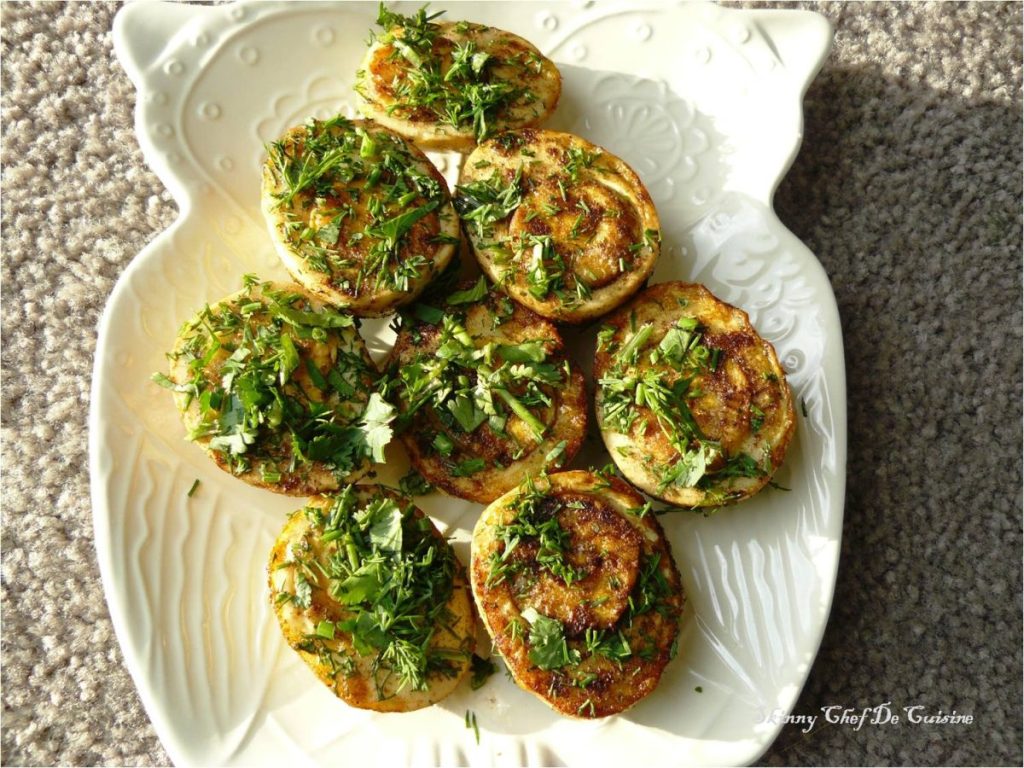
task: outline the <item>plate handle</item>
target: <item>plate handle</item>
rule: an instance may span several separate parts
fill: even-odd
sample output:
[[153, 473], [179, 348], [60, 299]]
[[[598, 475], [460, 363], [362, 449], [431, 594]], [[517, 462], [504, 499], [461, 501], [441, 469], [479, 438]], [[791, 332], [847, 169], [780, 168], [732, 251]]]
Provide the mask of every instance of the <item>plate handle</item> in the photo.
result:
[[140, 2], [127, 3], [115, 16], [113, 27], [113, 42], [116, 55], [135, 86], [139, 88], [144, 75], [161, 57], [176, 35], [196, 14], [196, 7], [185, 4], [164, 2]]
[[776, 55], [782, 57], [782, 65], [799, 77], [800, 93], [804, 92], [823, 64], [832, 46], [834, 32], [831, 22], [823, 14], [808, 11], [784, 9], [774, 9], [765, 11], [753, 11], [752, 16], [758, 29], [762, 33]]

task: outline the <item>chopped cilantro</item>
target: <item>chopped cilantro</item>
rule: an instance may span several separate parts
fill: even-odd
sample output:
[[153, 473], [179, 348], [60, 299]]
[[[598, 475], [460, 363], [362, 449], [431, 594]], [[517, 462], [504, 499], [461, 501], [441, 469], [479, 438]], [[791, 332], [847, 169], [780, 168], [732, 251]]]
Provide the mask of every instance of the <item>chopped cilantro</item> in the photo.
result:
[[413, 306], [412, 311], [416, 318], [424, 322], [435, 325], [441, 322], [444, 315], [443, 311], [437, 308], [423, 304], [418, 303]]
[[455, 305], [476, 302], [487, 296], [488, 284], [485, 276], [480, 276], [479, 280], [470, 288], [466, 290], [454, 292], [448, 296], [446, 300], [449, 305]]
[[394, 406], [384, 400], [379, 393], [373, 392], [370, 397], [360, 423], [360, 427], [364, 433], [367, 446], [372, 460], [377, 463], [381, 463], [385, 461], [384, 449], [391, 439], [393, 432], [389, 425], [394, 419], [396, 414]]
[[526, 263], [526, 279], [528, 291], [533, 297], [543, 300], [551, 293], [564, 288], [565, 265], [557, 251], [550, 235], [525, 234], [521, 246], [521, 251], [529, 254]]
[[389, 249], [395, 248], [400, 238], [404, 236], [416, 222], [438, 207], [439, 201], [433, 200], [412, 210], [401, 213], [366, 229], [366, 233], [386, 242]]
[[294, 603], [301, 608], [307, 608], [311, 605], [312, 595], [312, 588], [310, 583], [305, 574], [300, 571], [295, 575], [295, 584]]
[[534, 608], [529, 607], [522, 611], [522, 616], [530, 625], [528, 640], [530, 647], [528, 654], [529, 660], [539, 668], [548, 671], [573, 664], [578, 664], [581, 658], [579, 651], [569, 648], [562, 623], [537, 612]]

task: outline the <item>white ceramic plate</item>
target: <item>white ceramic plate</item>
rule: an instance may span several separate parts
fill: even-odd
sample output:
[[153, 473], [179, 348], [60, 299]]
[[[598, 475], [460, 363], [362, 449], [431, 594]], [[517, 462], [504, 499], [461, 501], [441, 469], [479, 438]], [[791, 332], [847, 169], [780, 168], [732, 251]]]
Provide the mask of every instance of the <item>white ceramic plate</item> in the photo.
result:
[[[756, 327], [775, 344], [803, 410], [794, 444], [776, 480], [791, 491], [771, 490], [714, 516], [678, 515], [663, 517], [689, 596], [678, 654], [655, 693], [624, 715], [590, 723], [559, 718], [499, 674], [474, 693], [467, 684], [438, 706], [406, 715], [377, 715], [348, 708], [315, 679], [282, 640], [266, 596], [265, 560], [285, 515], [301, 502], [245, 486], [214, 467], [199, 449], [186, 442], [169, 396], [150, 382], [181, 323], [199, 307], [237, 289], [244, 272], [283, 277], [258, 211], [258, 168], [264, 142], [309, 116], [353, 111], [351, 84], [376, 7], [350, 4], [129, 5], [120, 12], [113, 28], [116, 53], [138, 88], [137, 131], [145, 157], [178, 202], [182, 216], [133, 260], [117, 284], [101, 322], [90, 413], [90, 464], [97, 550], [112, 618], [128, 664], [157, 732], [176, 764], [536, 765], [577, 764], [618, 766], [633, 763], [739, 764], [757, 759], [779, 731], [777, 712], [789, 712], [809, 671], [828, 617], [839, 552], [845, 472], [845, 386], [840, 324], [828, 280], [814, 256], [775, 219], [770, 198], [801, 142], [801, 96], [829, 49], [832, 30], [822, 17], [807, 12], [727, 10], [705, 4], [676, 6], [578, 2], [566, 5], [485, 3], [450, 6], [448, 15], [504, 27], [527, 37], [560, 65], [565, 93], [550, 126], [574, 131], [624, 157], [644, 178], [661, 213], [665, 247], [654, 280], [693, 279], [749, 312]], [[434, 494], [420, 503], [455, 539], [462, 558], [479, 506]], [[381, 325], [363, 328], [378, 353], [387, 342]], [[463, 725], [467, 709], [478, 717], [480, 742]], [[385, 475], [401, 476], [404, 458], [395, 450]], [[457, 170], [457, 155], [436, 158], [450, 179]], [[193, 498], [186, 495], [196, 478], [202, 482]], [[576, 343], [588, 356], [586, 333]]]

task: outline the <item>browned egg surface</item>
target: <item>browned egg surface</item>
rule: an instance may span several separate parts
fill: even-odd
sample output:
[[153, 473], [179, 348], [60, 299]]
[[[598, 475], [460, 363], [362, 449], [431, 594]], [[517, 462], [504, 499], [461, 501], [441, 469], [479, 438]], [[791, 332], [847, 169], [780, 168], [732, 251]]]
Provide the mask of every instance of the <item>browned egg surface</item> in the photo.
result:
[[478, 610], [495, 644], [517, 684], [562, 714], [583, 718], [604, 717], [627, 709], [654, 690], [666, 665], [674, 655], [684, 597], [680, 577], [662, 529], [641, 495], [621, 480], [573, 470], [535, 479], [497, 499], [483, 513], [473, 532], [471, 582]]
[[504, 130], [537, 125], [553, 112], [561, 93], [561, 78], [556, 66], [525, 39], [506, 31], [468, 22], [427, 21], [395, 14], [384, 20], [388, 26], [373, 40], [357, 74], [356, 89], [362, 100], [359, 106], [361, 113], [424, 147], [468, 152], [480, 141]]
[[605, 314], [627, 300], [649, 277], [660, 251], [660, 224], [652, 201], [640, 178], [626, 163], [606, 150], [571, 134], [535, 129], [526, 129], [500, 135], [478, 146], [464, 163], [454, 202], [475, 255], [483, 270], [513, 299], [544, 316], [560, 322], [580, 323]]
[[555, 182], [549, 180], [539, 184], [527, 193], [509, 223], [509, 235], [514, 241], [530, 236], [547, 236], [562, 246], [568, 257], [566, 268], [572, 280], [582, 282], [589, 289], [604, 287], [620, 276], [634, 261], [631, 246], [642, 240], [643, 232], [639, 218], [628, 200], [614, 190], [595, 182], [577, 183], [564, 190]]
[[470, 593], [463, 570], [448, 543], [424, 514], [406, 499], [378, 485], [350, 486], [333, 495], [314, 497], [290, 516], [273, 547], [268, 568], [271, 599], [286, 641], [334, 693], [351, 706], [384, 712], [405, 712], [431, 705], [451, 693], [470, 667], [475, 643], [475, 620]]
[[253, 485], [284, 494], [305, 495], [331, 490], [361, 477], [369, 468], [369, 457], [358, 427], [376, 384], [377, 374], [353, 318], [324, 304], [296, 285], [254, 282], [243, 290], [205, 308], [183, 326], [170, 355], [169, 382], [188, 434], [223, 469]]
[[[400, 436], [415, 469], [432, 484], [452, 495], [486, 504], [520, 483], [524, 476], [569, 463], [579, 449], [586, 431], [587, 413], [586, 393], [581, 372], [567, 362], [561, 337], [552, 324], [491, 289], [476, 300], [450, 305], [445, 297], [437, 298], [428, 317], [419, 306], [405, 314], [386, 368], [398, 382], [394, 397], [399, 412]], [[486, 284], [468, 282], [460, 285], [462, 291]]]
[[365, 120], [349, 120], [340, 116], [324, 121], [315, 120], [291, 129], [279, 140], [270, 144], [263, 170], [262, 207], [276, 250], [294, 278], [322, 299], [364, 316], [380, 316], [413, 300], [450, 261], [458, 240], [458, 226], [444, 178], [420, 150], [392, 131]]
[[611, 628], [620, 619], [636, 580], [643, 538], [613, 507], [593, 496], [563, 494], [540, 501], [540, 515], [553, 517], [567, 534], [566, 561], [580, 576], [567, 583], [537, 561], [538, 555], [543, 555], [541, 543], [536, 539], [519, 545], [510, 556], [512, 563], [523, 564], [515, 570], [510, 582], [519, 610], [530, 607], [547, 616], [560, 620], [570, 635], [579, 635], [586, 627]]
[[596, 414], [608, 451], [626, 478], [645, 492], [669, 502], [687, 506], [716, 506], [748, 498], [767, 484], [782, 462], [796, 424], [791, 392], [773, 347], [755, 331], [746, 313], [719, 300], [701, 285], [672, 282], [652, 286], [603, 322], [594, 370], [597, 383]]

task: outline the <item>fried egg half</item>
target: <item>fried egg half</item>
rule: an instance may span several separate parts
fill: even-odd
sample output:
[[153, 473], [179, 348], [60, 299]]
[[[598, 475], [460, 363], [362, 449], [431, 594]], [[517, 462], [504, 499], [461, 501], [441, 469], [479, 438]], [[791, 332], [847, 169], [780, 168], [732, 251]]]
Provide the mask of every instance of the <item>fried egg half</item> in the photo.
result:
[[555, 110], [561, 91], [561, 78], [556, 66], [525, 39], [506, 31], [469, 22], [433, 22], [422, 12], [410, 18], [384, 10], [378, 21], [386, 30], [374, 38], [357, 73], [356, 88], [362, 99], [359, 109], [366, 116], [426, 148], [469, 152], [480, 140], [507, 129], [538, 125]]
[[269, 563], [269, 586], [274, 609], [287, 642], [333, 692], [351, 706], [383, 712], [405, 712], [431, 705], [451, 693], [470, 668], [475, 642], [475, 615], [464, 571], [447, 540], [412, 502], [379, 485], [348, 486], [336, 494], [311, 498], [305, 507], [292, 514], [274, 544]]
[[475, 255], [485, 273], [511, 297], [544, 317], [560, 322], [581, 323], [610, 312], [632, 296], [650, 276], [660, 252], [660, 224], [652, 199], [638, 175], [617, 156], [575, 135], [545, 130], [528, 129], [502, 134], [478, 146], [464, 162], [454, 203]]
[[249, 282], [245, 289], [203, 309], [181, 328], [170, 357], [170, 375], [154, 377], [171, 390], [190, 439], [202, 447], [219, 467], [250, 484], [284, 494], [306, 495], [334, 489], [363, 475], [369, 469], [371, 456], [362, 423], [371, 401], [386, 414], [392, 409], [373, 395], [377, 373], [352, 316], [325, 305], [297, 285]]
[[399, 411], [398, 432], [414, 467], [432, 484], [455, 496], [486, 504], [519, 484], [524, 475], [538, 472], [546, 466], [561, 467], [573, 459], [586, 433], [588, 406], [582, 372], [566, 360], [562, 339], [554, 325], [488, 287], [482, 276], [478, 282], [463, 282], [459, 289], [436, 301], [437, 306], [419, 304], [404, 315], [387, 367], [395, 384], [393, 399]]
[[276, 251], [295, 280], [322, 299], [361, 316], [382, 316], [413, 300], [449, 263], [459, 242], [459, 229], [444, 178], [420, 150], [395, 133], [372, 122], [338, 116], [325, 121], [313, 120], [291, 129], [269, 146], [262, 174], [261, 205]]
[[472, 540], [471, 585], [479, 614], [516, 683], [562, 714], [583, 718], [605, 717], [627, 709], [654, 690], [666, 665], [674, 655], [684, 598], [680, 577], [663, 531], [641, 495], [620, 479], [572, 470], [527, 481], [487, 506], [475, 527]]
[[701, 285], [670, 281], [652, 286], [603, 322], [594, 367], [597, 421], [608, 451], [625, 477], [644, 492], [670, 503], [688, 507], [713, 507], [746, 499], [765, 486], [781, 464], [796, 426], [792, 395], [774, 348], [753, 329], [747, 313], [719, 300]]

